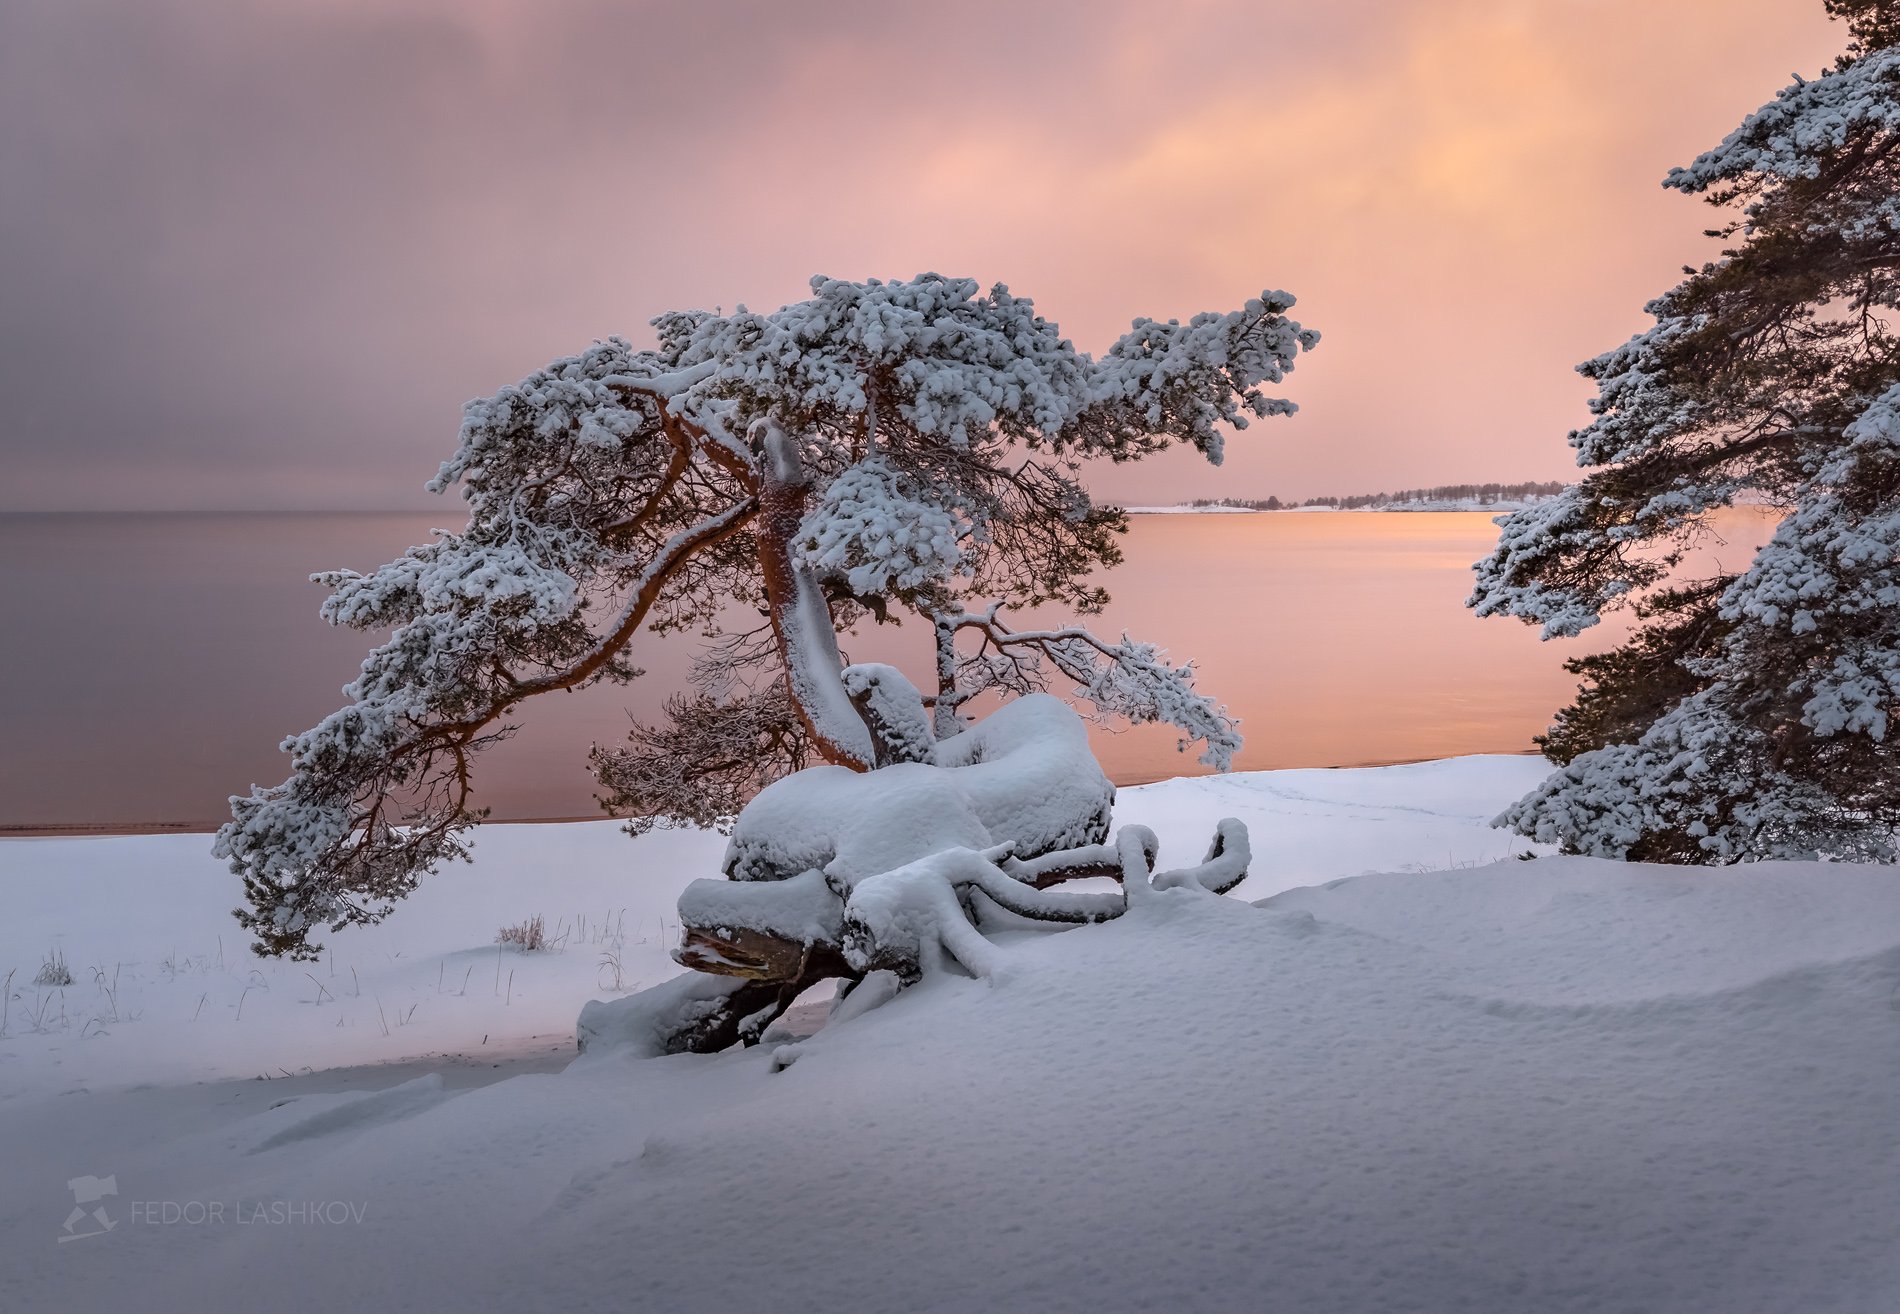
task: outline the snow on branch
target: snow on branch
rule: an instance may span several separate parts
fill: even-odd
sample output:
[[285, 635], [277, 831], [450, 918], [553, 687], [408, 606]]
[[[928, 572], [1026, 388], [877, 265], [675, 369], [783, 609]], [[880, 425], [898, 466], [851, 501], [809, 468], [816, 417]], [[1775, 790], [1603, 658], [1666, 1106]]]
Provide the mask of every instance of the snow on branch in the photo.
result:
[[944, 507], [914, 495], [898, 472], [882, 459], [871, 457], [850, 467], [832, 481], [801, 525], [794, 554], [806, 567], [823, 576], [842, 577], [857, 596], [912, 592], [927, 585], [943, 583], [970, 569], [957, 518]]
[[1754, 112], [1718, 146], [1700, 155], [1690, 166], [1670, 170], [1664, 186], [1694, 193], [1753, 174], [1785, 179], [1818, 178], [1829, 154], [1844, 149], [1860, 139], [1900, 130], [1900, 47], [1868, 53], [1812, 80], [1798, 80], [1778, 93], [1776, 99]]
[[[251, 906], [238, 917], [270, 951], [310, 958], [308, 934], [319, 926], [379, 921], [430, 865], [466, 855], [461, 835], [479, 816], [470, 808], [472, 757], [507, 731], [487, 728], [533, 693], [580, 686], [614, 672], [617, 656], [658, 599], [669, 578], [695, 551], [742, 528], [755, 508], [748, 498], [672, 537], [638, 575], [603, 633], [581, 628], [574, 609], [555, 618], [529, 607], [512, 613], [488, 608], [479, 589], [420, 589], [406, 558], [371, 577], [337, 576], [348, 615], [407, 616], [346, 691], [353, 701], [305, 733], [284, 742], [294, 770], [285, 783], [232, 798], [233, 819], [219, 833], [213, 850], [243, 876]], [[467, 541], [446, 539], [416, 552], [439, 569]], [[524, 650], [536, 658], [523, 668], [516, 657]], [[450, 579], [468, 579], [469, 572], [447, 569]]]
[[1236, 312], [1197, 314], [1185, 324], [1141, 319], [1093, 367], [1092, 392], [1102, 414], [1083, 428], [1095, 437], [1089, 445], [1114, 455], [1143, 449], [1142, 435], [1168, 435], [1191, 443], [1214, 464], [1221, 463], [1224, 445], [1220, 424], [1243, 430], [1254, 417], [1295, 414], [1298, 405], [1286, 399], [1269, 397], [1257, 385], [1281, 382], [1300, 351], [1314, 349], [1321, 335], [1284, 317], [1297, 300], [1285, 291], [1266, 291]]
[[[1025, 298], [969, 280], [926, 273], [904, 281], [813, 279], [810, 297], [770, 312], [671, 312], [655, 318], [655, 350], [609, 338], [466, 406], [456, 448], [428, 487], [462, 494], [468, 522], [370, 573], [325, 572], [327, 621], [388, 635], [345, 691], [350, 704], [290, 741], [291, 777], [236, 800], [215, 848], [245, 880], [260, 951], [309, 955], [313, 928], [377, 920], [435, 862], [462, 855], [476, 756], [510, 728], [503, 718], [529, 696], [638, 675], [627, 648], [637, 633], [709, 629], [735, 601], [760, 607], [770, 646], [732, 685], [668, 704], [666, 726], [637, 730], [629, 749], [595, 756], [610, 801], [647, 815], [720, 824], [774, 773], [816, 758], [857, 771], [943, 749], [895, 681], [860, 671], [848, 689], [837, 633], [856, 619], [902, 606], [927, 619], [981, 605], [1059, 605], [1087, 614], [1108, 601], [1091, 572], [1119, 561], [1123, 514], [1094, 506], [1079, 476], [1079, 457], [1131, 460], [1181, 442], [1218, 461], [1223, 430], [1295, 408], [1267, 392], [1319, 338], [1287, 316], [1294, 298], [1267, 291], [1235, 311], [1161, 323], [1143, 318], [1100, 359], [1080, 351]], [[1069, 676], [1102, 713], [1175, 724], [1223, 767], [1240, 742], [1230, 719], [1155, 647], [1065, 630], [1016, 635], [987, 624], [987, 687], [1034, 692], [1038, 663]], [[938, 689], [937, 727], [954, 731], [960, 693]], [[661, 760], [670, 753], [699, 755], [675, 770]]]
[[937, 618], [940, 629], [951, 634], [967, 630], [979, 634], [981, 647], [973, 656], [956, 659], [954, 689], [938, 694], [938, 708], [955, 707], [992, 688], [1021, 693], [1044, 687], [1044, 662], [1077, 684], [1075, 693], [1092, 704], [1100, 715], [1124, 719], [1132, 724], [1167, 723], [1184, 732], [1178, 746], [1182, 752], [1197, 740], [1204, 745], [1198, 760], [1219, 770], [1227, 770], [1243, 743], [1237, 723], [1216, 700], [1195, 691], [1193, 664], [1171, 665], [1160, 647], [1123, 636], [1119, 642], [1109, 642], [1080, 627], [1040, 630], [1012, 630], [990, 609]]
[[1662, 711], [1632, 742], [1611, 743], [1583, 753], [1497, 820], [1529, 836], [1595, 856], [1716, 863], [1816, 856], [1887, 862], [1900, 853], [1900, 773], [1888, 743], [1900, 707], [1900, 385], [1887, 389], [1843, 434], [1845, 441], [1801, 487], [1799, 501], [1745, 571], [1720, 588], [1711, 625], [1712, 649], [1681, 662], [1703, 685]]

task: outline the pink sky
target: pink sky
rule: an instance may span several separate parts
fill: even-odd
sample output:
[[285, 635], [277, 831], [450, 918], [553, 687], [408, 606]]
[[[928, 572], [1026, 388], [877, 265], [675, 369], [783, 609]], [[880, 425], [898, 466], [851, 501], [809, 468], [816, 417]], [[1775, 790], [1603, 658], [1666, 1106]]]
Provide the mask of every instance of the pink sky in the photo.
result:
[[1094, 350], [1133, 317], [1231, 308], [1266, 285], [1291, 290], [1326, 341], [1287, 383], [1303, 413], [1253, 428], [1216, 472], [1184, 453], [1101, 477], [1101, 494], [1136, 501], [1345, 492], [1454, 481], [1569, 477], [1565, 432], [1583, 419], [1588, 388], [1571, 367], [1643, 327], [1642, 304], [1715, 246], [1698, 235], [1714, 214], [1658, 185], [1666, 170], [1713, 144], [1796, 73], [1816, 74], [1845, 41], [1814, 0], [1375, 0], [1132, 3], [792, 4], [304, 0], [267, 7], [160, 0], [15, 0], [0, 15], [0, 262], [1, 509], [426, 506], [418, 487], [452, 446], [460, 403], [611, 332], [646, 340], [646, 319], [666, 307], [780, 305], [812, 275], [903, 277], [927, 269], [1009, 283]]

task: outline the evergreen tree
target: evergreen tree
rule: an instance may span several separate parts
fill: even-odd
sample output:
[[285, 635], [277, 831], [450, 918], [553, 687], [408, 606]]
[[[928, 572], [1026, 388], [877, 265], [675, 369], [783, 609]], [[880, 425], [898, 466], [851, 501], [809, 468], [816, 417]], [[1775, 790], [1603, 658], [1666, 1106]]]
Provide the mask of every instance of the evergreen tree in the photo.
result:
[[[459, 445], [430, 486], [463, 491], [469, 522], [369, 574], [326, 572], [330, 622], [389, 634], [345, 692], [350, 704], [289, 741], [290, 778], [236, 799], [215, 848], [244, 880], [249, 906], [238, 913], [262, 952], [312, 956], [311, 931], [378, 920], [438, 862], [465, 855], [476, 760], [528, 697], [639, 676], [630, 651], [641, 634], [709, 630], [735, 600], [757, 608], [757, 627], [720, 638], [658, 727], [637, 727], [627, 748], [598, 753], [595, 765], [613, 807], [648, 818], [717, 824], [773, 779], [816, 761], [864, 770], [917, 756], [962, 728], [961, 708], [984, 691], [1023, 695], [1060, 679], [1103, 715], [1174, 725], [1222, 769], [1242, 742], [1230, 717], [1152, 644], [1099, 638], [1082, 628], [1014, 629], [1002, 610], [1051, 603], [1087, 615], [1108, 600], [1090, 573], [1118, 561], [1123, 512], [1094, 506], [1077, 474], [1084, 458], [1130, 461], [1184, 443], [1218, 464], [1226, 431], [1296, 409], [1260, 386], [1278, 382], [1319, 336], [1286, 317], [1294, 298], [1271, 290], [1234, 311], [1163, 323], [1142, 318], [1100, 358], [1081, 353], [1023, 297], [932, 274], [893, 283], [813, 279], [811, 298], [768, 313], [671, 313], [656, 319], [657, 349], [608, 340], [465, 408]], [[902, 677], [844, 663], [837, 634], [862, 619], [893, 620], [920, 619], [936, 670], [932, 725], [885, 696]]]
[[[1892, 0], [1827, 0], [1852, 35], [1849, 48], [1823, 76], [1789, 86], [1720, 143], [1664, 182], [1728, 211], [1715, 236], [1727, 249], [1649, 306], [1656, 326], [1579, 369], [1599, 384], [1591, 424], [1570, 436], [1586, 476], [1559, 498], [1506, 517], [1497, 551], [1479, 564], [1472, 604], [1480, 615], [1509, 614], [1542, 625], [1545, 637], [1577, 634], [1613, 607], [1633, 607], [1642, 624], [1618, 651], [1570, 663], [1592, 682], [1543, 742], [1564, 768], [1498, 822], [1576, 852], [1637, 859], [1714, 863], [1816, 854], [1892, 860], [1900, 818], [1900, 347], [1893, 316], [1900, 307], [1900, 4]], [[1708, 529], [1709, 512], [1740, 503], [1763, 503], [1784, 515], [1770, 543], [1741, 572], [1661, 586]]]

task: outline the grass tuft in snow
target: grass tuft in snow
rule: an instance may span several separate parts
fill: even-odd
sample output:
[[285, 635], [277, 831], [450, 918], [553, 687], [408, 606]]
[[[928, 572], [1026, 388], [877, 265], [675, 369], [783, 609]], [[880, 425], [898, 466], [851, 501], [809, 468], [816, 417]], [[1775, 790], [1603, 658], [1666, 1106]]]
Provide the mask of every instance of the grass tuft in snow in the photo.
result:
[[538, 915], [513, 925], [504, 926], [497, 932], [496, 943], [516, 946], [524, 952], [534, 952], [548, 947], [543, 916]]
[[75, 982], [61, 950], [56, 947], [48, 952], [34, 980], [35, 985], [43, 987], [63, 987], [70, 986]]

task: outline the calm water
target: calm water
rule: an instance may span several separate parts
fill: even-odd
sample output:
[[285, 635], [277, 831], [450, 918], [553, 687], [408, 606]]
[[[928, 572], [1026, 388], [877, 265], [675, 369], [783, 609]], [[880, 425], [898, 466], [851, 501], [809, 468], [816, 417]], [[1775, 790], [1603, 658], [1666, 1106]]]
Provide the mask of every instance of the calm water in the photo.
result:
[[[0, 515], [0, 827], [217, 825], [229, 794], [285, 775], [277, 743], [333, 709], [368, 645], [368, 636], [329, 628], [315, 617], [323, 593], [304, 576], [338, 565], [367, 570], [427, 536], [429, 515]], [[1468, 753], [1523, 751], [1575, 685], [1559, 664], [1576, 644], [1539, 644], [1533, 630], [1508, 621], [1475, 621], [1463, 608], [1471, 563], [1495, 540], [1486, 514], [1342, 514], [1135, 517], [1124, 566], [1106, 579], [1116, 601], [1097, 628], [1163, 642], [1176, 657], [1196, 657], [1201, 682], [1244, 720], [1243, 768], [1368, 764]], [[481, 762], [481, 798], [499, 819], [596, 814], [586, 747], [620, 738], [627, 711], [645, 716], [678, 684], [689, 654], [677, 645], [640, 651], [648, 675], [633, 686], [548, 696], [524, 708], [522, 733]], [[1119, 783], [1200, 771], [1165, 728], [1099, 735], [1102, 760]], [[927, 634], [909, 626], [847, 641], [853, 657], [896, 661], [923, 676]]]

